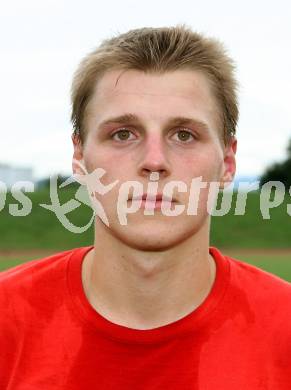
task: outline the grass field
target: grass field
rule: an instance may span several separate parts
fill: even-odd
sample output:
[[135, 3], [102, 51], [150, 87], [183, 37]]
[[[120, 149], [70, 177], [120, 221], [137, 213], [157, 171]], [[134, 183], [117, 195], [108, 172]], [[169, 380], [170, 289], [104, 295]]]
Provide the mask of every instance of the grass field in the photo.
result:
[[[241, 260], [256, 265], [291, 282], [291, 217], [287, 212], [287, 205], [291, 203], [290, 195], [286, 194], [285, 200], [280, 206], [270, 210], [271, 219], [263, 219], [260, 208], [260, 194], [256, 192], [248, 193], [245, 215], [241, 216], [234, 215], [237, 194], [234, 195], [230, 212], [222, 217], [213, 217], [211, 225], [211, 245], [223, 249], [224, 253]], [[54, 213], [41, 207], [40, 203], [51, 204], [49, 188], [26, 194], [32, 201], [32, 210], [29, 215], [21, 217], [12, 216], [9, 208], [10, 204], [17, 204], [17, 200], [8, 192], [4, 207], [0, 212], [0, 271], [12, 267], [22, 262], [42, 257], [46, 255], [77, 247], [93, 244], [93, 227], [81, 234], [75, 234], [65, 229], [59, 221]], [[72, 223], [79, 227], [86, 225], [92, 214], [92, 210], [84, 204], [77, 209], [71, 212], [67, 216]], [[58, 191], [58, 195], [61, 205], [69, 200], [74, 199], [77, 188], [75, 184]]]
[[[227, 250], [222, 250], [223, 253], [256, 266], [280, 277], [290, 282], [291, 282], [291, 250], [282, 252], [283, 251], [273, 251], [269, 255], [267, 251], [259, 250], [247, 250], [249, 251], [234, 249], [229, 249]], [[0, 271], [10, 268], [27, 261], [43, 257], [50, 254], [54, 253], [54, 251], [42, 251], [38, 252], [36, 251], [30, 254], [27, 253], [15, 255], [11, 254], [7, 255], [0, 255]]]
[[242, 261], [252, 264], [264, 270], [280, 277], [291, 283], [291, 249], [288, 251], [274, 251], [270, 254], [268, 254], [268, 251], [260, 250], [247, 250], [247, 251], [235, 249], [233, 250], [228, 249], [228, 250], [223, 251], [224, 253]]
[[1, 256], [0, 257], [0, 271], [4, 271], [5, 270], [13, 267], [26, 261], [28, 261], [30, 260], [29, 256], [19, 256], [19, 258], [12, 257], [10, 258], [4, 255], [3, 255]]
[[0, 253], [0, 272], [5, 270], [11, 268], [28, 261], [36, 259], [40, 259], [53, 253], [53, 250], [52, 252], [48, 251], [35, 251], [32, 253], [23, 253], [19, 252], [16, 254], [10, 253], [8, 254]]
[[[27, 195], [32, 201], [32, 210], [29, 215], [21, 217], [12, 216], [9, 210], [9, 205], [18, 202], [8, 193], [4, 209], [0, 211], [0, 251], [5, 250], [62, 250], [80, 246], [90, 245], [93, 240], [93, 227], [81, 234], [75, 234], [65, 229], [57, 218], [55, 214], [48, 210], [40, 207], [40, 203], [51, 204], [49, 189], [35, 192]], [[287, 204], [291, 203], [290, 196], [286, 194], [285, 202], [270, 211], [271, 219], [263, 219], [261, 214], [259, 193], [249, 193], [247, 200], [246, 214], [242, 216], [234, 215], [236, 200], [236, 194], [234, 195], [231, 210], [224, 217], [213, 217], [211, 227], [211, 244], [220, 248], [232, 247], [237, 248], [269, 248], [274, 249], [291, 248], [291, 217], [287, 213]], [[86, 225], [90, 219], [92, 211], [89, 207], [83, 204], [77, 209], [70, 212], [67, 216], [72, 223], [79, 227]], [[60, 190], [58, 196], [62, 205], [73, 198], [76, 192], [76, 187]]]

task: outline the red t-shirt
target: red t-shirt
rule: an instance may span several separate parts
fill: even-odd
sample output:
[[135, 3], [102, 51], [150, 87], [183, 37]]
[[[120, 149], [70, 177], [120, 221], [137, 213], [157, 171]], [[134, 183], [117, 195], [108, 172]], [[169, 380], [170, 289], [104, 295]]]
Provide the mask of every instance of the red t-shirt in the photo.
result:
[[97, 313], [88, 302], [82, 286], [81, 266], [85, 253], [92, 247], [86, 247], [60, 253], [44, 259], [30, 262], [0, 274], [0, 390], [77, 390], [109, 389], [146, 390], [165, 389], [194, 390], [255, 390], [260, 389], [291, 390], [291, 284], [249, 265], [222, 255], [216, 248], [209, 248], [217, 264], [216, 279], [209, 295], [196, 310], [176, 322], [152, 330], [136, 330], [112, 323]]

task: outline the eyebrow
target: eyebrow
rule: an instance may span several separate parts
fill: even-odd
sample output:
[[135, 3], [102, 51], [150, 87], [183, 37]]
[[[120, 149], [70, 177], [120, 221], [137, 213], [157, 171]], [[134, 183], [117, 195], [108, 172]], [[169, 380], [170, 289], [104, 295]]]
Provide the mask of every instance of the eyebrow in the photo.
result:
[[[188, 118], [183, 116], [180, 116], [176, 117], [170, 117], [168, 121], [167, 122], [167, 126], [193, 126], [204, 131], [208, 132], [209, 128], [206, 123], [203, 122], [194, 118]], [[99, 124], [99, 127], [103, 127], [107, 125], [114, 124], [125, 124], [136, 123], [134, 124], [140, 123], [140, 119], [134, 114], [130, 113], [128, 113], [115, 117], [109, 118], [105, 120]]]

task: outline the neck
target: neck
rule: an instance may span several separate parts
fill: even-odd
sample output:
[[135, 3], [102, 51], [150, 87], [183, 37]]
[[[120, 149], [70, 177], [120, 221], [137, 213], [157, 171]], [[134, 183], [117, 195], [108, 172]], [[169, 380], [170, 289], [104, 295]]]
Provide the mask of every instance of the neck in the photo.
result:
[[95, 245], [93, 250], [88, 253], [83, 262], [82, 275], [83, 284], [86, 296], [95, 310], [104, 317], [114, 323], [136, 329], [151, 329], [174, 322], [190, 313], [202, 303], [209, 293], [215, 278], [215, 262], [209, 254], [209, 230], [207, 225], [196, 234], [170, 249], [158, 252], [137, 250], [124, 244], [115, 238], [106, 230], [100, 238], [101, 231], [95, 230]]

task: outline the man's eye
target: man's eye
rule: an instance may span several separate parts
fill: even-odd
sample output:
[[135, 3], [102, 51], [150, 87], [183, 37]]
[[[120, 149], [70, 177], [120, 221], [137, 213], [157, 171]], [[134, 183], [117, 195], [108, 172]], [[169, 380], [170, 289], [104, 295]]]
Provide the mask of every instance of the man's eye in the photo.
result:
[[122, 129], [116, 132], [112, 135], [112, 139], [119, 141], [126, 141], [130, 139], [130, 135], [132, 135], [132, 132], [126, 129]]
[[175, 134], [175, 136], [177, 136], [179, 141], [186, 142], [192, 141], [194, 138], [193, 134], [190, 132], [186, 130], [183, 129], [178, 131]]

